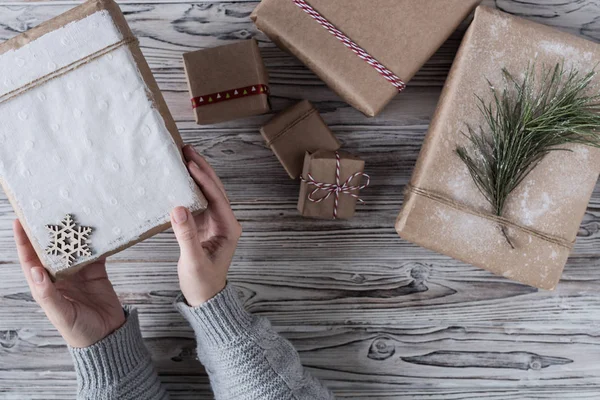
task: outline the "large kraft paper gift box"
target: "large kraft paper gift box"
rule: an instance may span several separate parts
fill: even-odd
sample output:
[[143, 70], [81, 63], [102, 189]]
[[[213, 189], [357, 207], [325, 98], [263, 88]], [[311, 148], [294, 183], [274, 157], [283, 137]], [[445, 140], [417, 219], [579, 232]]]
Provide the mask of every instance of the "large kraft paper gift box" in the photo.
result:
[[[546, 156], [508, 198], [504, 217], [526, 229], [508, 227], [508, 234], [515, 248], [511, 249], [501, 232], [497, 222], [478, 216], [477, 212], [492, 213], [491, 207], [474, 183], [466, 166], [456, 154], [457, 146], [467, 145], [467, 125], [474, 127], [486, 126], [475, 95], [491, 100], [490, 83], [495, 86], [502, 85], [502, 67], [518, 76], [533, 65], [552, 67], [564, 61], [566, 69], [576, 68], [582, 75], [591, 72], [600, 61], [600, 46], [584, 39], [485, 7], [479, 7], [462, 44], [446, 84], [407, 191], [403, 208], [397, 220], [396, 229], [402, 238], [503, 276], [538, 288], [553, 289], [559, 281], [570, 251], [569, 246], [575, 239], [600, 171], [600, 150], [579, 145], [569, 146], [572, 152], [556, 151]], [[593, 90], [598, 90], [598, 80], [596, 76]], [[464, 212], [461, 207], [465, 207], [477, 213]], [[528, 228], [543, 235], [527, 233]], [[459, 208], [453, 207], [451, 202], [458, 204]]]
[[138, 45], [117, 4], [109, 0], [93, 0], [82, 5], [0, 45], [0, 144], [0, 182], [44, 266], [55, 276], [71, 273], [90, 263], [124, 249], [169, 227], [169, 211], [176, 206], [187, 206], [194, 214], [206, 209], [206, 200], [187, 172], [181, 151], [182, 141], [170, 113]]
[[402, 86], [396, 87], [372, 66], [354, 52], [342, 41], [327, 30], [304, 10], [312, 9], [397, 78], [404, 83], [408, 82], [472, 11], [481, 0], [306, 0], [263, 0], [251, 15], [257, 27], [273, 40], [278, 46], [294, 55], [319, 76], [333, 90], [352, 106], [369, 116], [375, 116], [402, 90]]

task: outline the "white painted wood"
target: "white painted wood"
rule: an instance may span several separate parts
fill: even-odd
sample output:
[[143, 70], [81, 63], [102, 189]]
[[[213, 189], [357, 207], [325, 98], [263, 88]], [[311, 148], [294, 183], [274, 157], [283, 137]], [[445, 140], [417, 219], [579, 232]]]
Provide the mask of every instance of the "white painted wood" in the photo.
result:
[[[121, 4], [165, 95], [185, 140], [199, 147], [222, 178], [245, 231], [229, 277], [243, 291], [249, 310], [269, 317], [277, 328], [297, 346], [304, 362], [314, 374], [326, 380], [341, 399], [370, 399], [453, 400], [600, 399], [600, 185], [596, 189], [563, 279], [556, 292], [540, 292], [404, 242], [394, 233], [393, 224], [401, 204], [403, 186], [407, 183], [461, 35], [456, 33], [381, 116], [369, 120], [342, 102], [299, 62], [274, 47], [247, 19], [256, 1], [212, 1], [197, 3], [186, 1], [128, 1]], [[257, 128], [271, 116], [263, 116], [200, 128], [192, 120], [180, 53], [254, 36], [258, 38], [272, 79], [274, 110], [279, 110], [302, 97], [314, 101], [347, 150], [362, 155], [374, 182], [363, 194], [367, 202], [351, 222], [316, 221], [299, 218], [295, 209], [299, 185], [289, 179], [269, 149], [265, 148]], [[170, 305], [178, 290], [175, 266], [179, 251], [172, 234], [167, 231], [111, 258], [108, 271], [123, 302], [138, 307], [145, 338], [173, 399], [212, 399], [203, 369], [195, 359], [193, 332]], [[63, 342], [32, 300], [18, 266], [10, 229], [14, 215], [4, 196], [0, 194], [0, 399], [74, 399], [75, 382], [71, 362]], [[487, 0], [487, 4], [600, 41], [600, 8], [595, 0]], [[79, 2], [0, 2], [0, 39], [6, 39], [70, 8]]]

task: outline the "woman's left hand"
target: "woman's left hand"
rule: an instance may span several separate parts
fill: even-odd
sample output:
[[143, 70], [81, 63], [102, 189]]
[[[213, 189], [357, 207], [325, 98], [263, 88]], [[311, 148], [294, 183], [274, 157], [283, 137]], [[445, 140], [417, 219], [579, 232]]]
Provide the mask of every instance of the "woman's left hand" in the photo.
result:
[[79, 348], [88, 347], [98, 342], [122, 326], [126, 320], [124, 312], [119, 300], [107, 275], [104, 260], [96, 262], [69, 276], [62, 280], [53, 283], [40, 261], [19, 220], [14, 222], [14, 234], [20, 262], [34, 299], [41, 306], [48, 318], [71, 347]]

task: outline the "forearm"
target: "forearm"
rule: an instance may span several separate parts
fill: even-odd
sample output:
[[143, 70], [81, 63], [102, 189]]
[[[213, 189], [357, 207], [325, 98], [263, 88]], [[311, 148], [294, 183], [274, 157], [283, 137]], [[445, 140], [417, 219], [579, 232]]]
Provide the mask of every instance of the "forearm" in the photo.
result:
[[136, 309], [125, 309], [128, 314], [126, 323], [116, 331], [99, 342], [89, 347], [83, 348], [69, 348], [74, 361], [78, 384], [78, 399], [95, 400], [164, 400], [168, 398], [155, 370], [149, 353], [143, 342]]
[[269, 322], [264, 318], [253, 316], [244, 310], [233, 287], [228, 285], [223, 291], [202, 306], [195, 308], [188, 307], [181, 295], [176, 302], [176, 307], [192, 325], [196, 333], [198, 344], [198, 356], [208, 372], [216, 400], [272, 400], [333, 399], [333, 395], [316, 379], [303, 369], [297, 352], [289, 342], [273, 331]]

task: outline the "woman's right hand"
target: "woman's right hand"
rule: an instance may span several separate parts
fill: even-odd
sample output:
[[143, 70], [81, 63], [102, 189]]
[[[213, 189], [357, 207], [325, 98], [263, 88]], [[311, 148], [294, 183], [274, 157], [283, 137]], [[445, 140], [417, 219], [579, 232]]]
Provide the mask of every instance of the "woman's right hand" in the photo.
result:
[[193, 307], [199, 306], [212, 298], [225, 288], [227, 279], [227, 274], [242, 231], [241, 226], [233, 214], [222, 183], [212, 168], [203, 157], [198, 154], [193, 147], [188, 145], [184, 147], [183, 151], [190, 174], [203, 192], [208, 201], [208, 208], [201, 214], [194, 217], [189, 210], [183, 207], [176, 207], [171, 214], [171, 221], [181, 252], [178, 264], [178, 275], [182, 292], [188, 304]]

